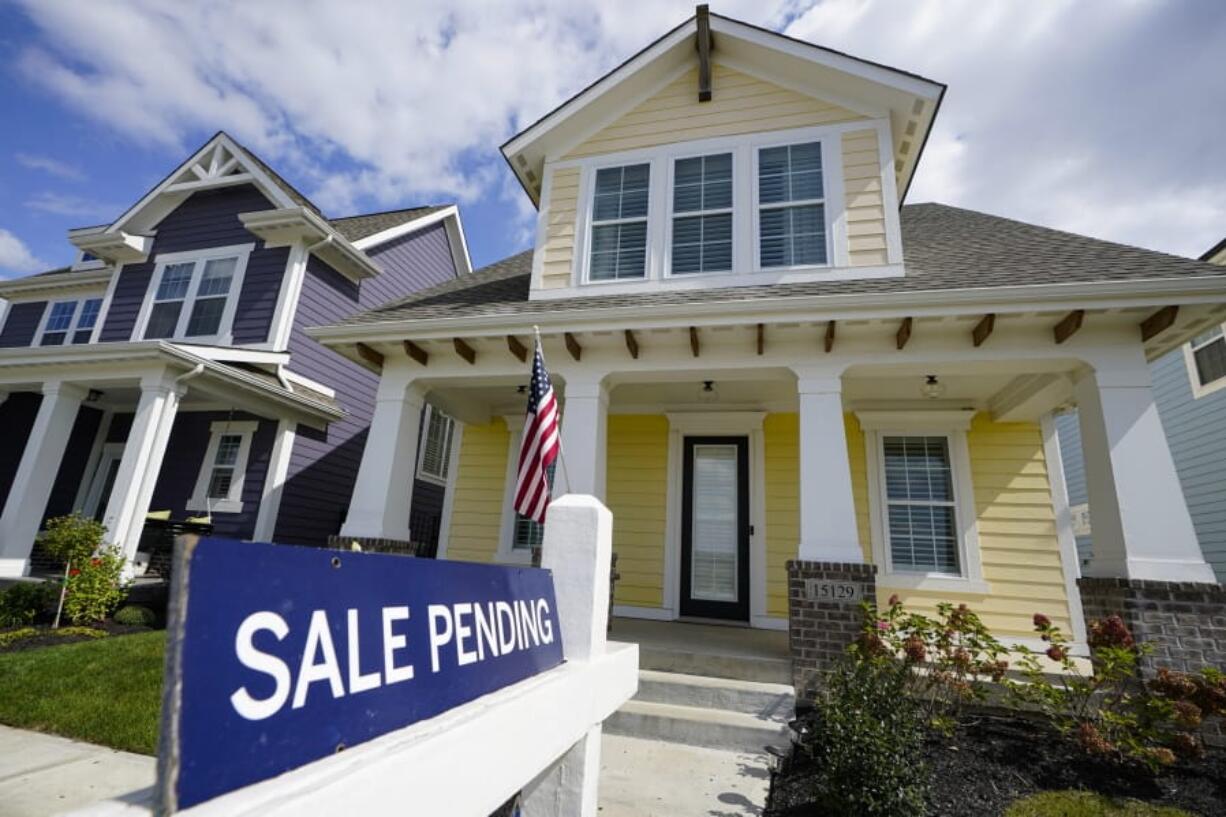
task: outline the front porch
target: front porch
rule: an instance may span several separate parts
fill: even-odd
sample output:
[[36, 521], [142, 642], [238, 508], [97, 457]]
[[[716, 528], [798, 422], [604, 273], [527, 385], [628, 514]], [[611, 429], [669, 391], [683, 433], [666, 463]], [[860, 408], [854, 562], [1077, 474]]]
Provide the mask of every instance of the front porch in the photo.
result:
[[229, 537], [272, 539], [277, 503], [269, 501], [282, 481], [298, 423], [320, 426], [340, 413], [321, 396], [298, 393], [255, 366], [222, 362], [173, 345], [158, 342], [63, 349], [23, 350], [0, 357], [0, 415], [14, 443], [0, 464], [0, 576], [18, 576], [55, 566], [36, 562], [35, 539], [46, 518], [79, 512], [105, 524], [107, 539], [133, 564], [147, 526], [193, 520]]

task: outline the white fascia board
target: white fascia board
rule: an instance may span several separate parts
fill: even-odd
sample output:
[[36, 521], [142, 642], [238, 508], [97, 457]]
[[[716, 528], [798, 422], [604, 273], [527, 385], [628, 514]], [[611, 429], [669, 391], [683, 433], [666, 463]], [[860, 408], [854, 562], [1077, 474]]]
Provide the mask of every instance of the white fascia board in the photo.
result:
[[51, 293], [59, 290], [84, 288], [93, 286], [104, 287], [111, 279], [113, 271], [110, 267], [105, 269], [63, 273], [52, 275], [37, 275], [0, 282], [0, 297], [15, 298], [43, 292]]
[[679, 326], [733, 324], [797, 319], [797, 312], [814, 321], [877, 318], [881, 319], [991, 313], [1004, 314], [1081, 309], [1110, 309], [1171, 304], [1218, 303], [1226, 293], [1226, 275], [1172, 279], [1033, 285], [892, 293], [869, 293], [740, 300], [653, 306], [643, 303], [626, 306], [585, 309], [567, 309], [572, 302], [560, 302], [557, 310], [513, 314], [465, 315], [448, 318], [393, 320], [365, 324], [308, 328], [307, 334], [325, 344], [371, 341], [397, 342], [405, 338], [451, 338], [458, 333], [469, 337], [515, 332], [529, 334], [533, 326], [580, 331], [667, 328]]
[[356, 282], [379, 275], [381, 271], [363, 251], [345, 238], [329, 223], [319, 215], [305, 207], [295, 205], [283, 208], [240, 213], [239, 218], [246, 229], [265, 240], [265, 246], [286, 246], [297, 240], [308, 241], [310, 251], [325, 260], [342, 274]]
[[282, 352], [247, 349], [239, 347], [224, 347], [201, 345], [186, 343], [174, 343], [176, 347], [198, 357], [218, 362], [240, 362], [276, 365], [288, 364], [290, 357], [289, 352]]
[[113, 263], [121, 263], [144, 262], [152, 248], [153, 242], [153, 234], [141, 234], [129, 233], [121, 230], [112, 232], [98, 233], [71, 237], [71, 242], [81, 250]]

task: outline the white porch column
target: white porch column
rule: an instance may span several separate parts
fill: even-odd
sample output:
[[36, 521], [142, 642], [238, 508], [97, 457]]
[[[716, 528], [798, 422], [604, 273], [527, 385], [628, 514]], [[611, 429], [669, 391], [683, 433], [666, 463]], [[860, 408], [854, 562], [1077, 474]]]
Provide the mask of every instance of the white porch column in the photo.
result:
[[134, 559], [161, 467], [167, 443], [184, 387], [178, 385], [167, 372], [142, 378], [141, 393], [111, 493], [102, 521], [107, 530], [106, 541], [119, 548], [130, 565]]
[[412, 370], [388, 365], [384, 369], [376, 398], [376, 404], [346, 520], [341, 529], [341, 536], [408, 541], [411, 498], [415, 473], [421, 415], [424, 401], [422, 388], [414, 385]]
[[1213, 571], [1204, 561], [1152, 393], [1149, 371], [1138, 345], [1135, 360], [1116, 361], [1080, 378], [1076, 387], [1093, 535], [1093, 556], [1084, 573], [1088, 576], [1183, 582], [1217, 582]]
[[40, 405], [0, 518], [0, 577], [20, 577], [28, 572], [28, 560], [81, 403], [86, 391], [75, 386], [59, 382], [45, 383]]
[[554, 495], [559, 496], [565, 493], [588, 494], [603, 501], [605, 497], [607, 432], [608, 388], [603, 383], [603, 374], [565, 374], [564, 405], [561, 428], [561, 455], [564, 460], [556, 470]]
[[297, 425], [295, 421], [283, 418], [279, 421], [262, 492], [261, 500], [252, 537], [254, 541], [265, 542], [273, 541], [275, 534], [275, 528], [295, 442]]
[[841, 396], [841, 379], [837, 376], [807, 376], [802, 373], [798, 379], [799, 407], [800, 482], [799, 489], [800, 521], [800, 542], [797, 555], [801, 560], [852, 563], [865, 562], [858, 533]]

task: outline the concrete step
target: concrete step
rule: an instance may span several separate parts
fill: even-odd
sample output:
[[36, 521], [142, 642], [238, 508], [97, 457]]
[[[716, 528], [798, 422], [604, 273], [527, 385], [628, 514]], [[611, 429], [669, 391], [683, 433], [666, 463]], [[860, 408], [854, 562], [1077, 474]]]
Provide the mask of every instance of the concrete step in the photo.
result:
[[785, 723], [794, 713], [794, 695], [792, 687], [786, 685], [646, 670], [639, 672], [639, 688], [634, 700], [697, 707], [702, 707], [746, 714]]
[[704, 652], [652, 646], [640, 644], [640, 670], [647, 670], [776, 684], [791, 684], [791, 664], [788, 659], [741, 655], [729, 653]]
[[736, 751], [761, 753], [767, 745], [787, 747], [787, 726], [783, 722], [738, 712], [649, 701], [630, 700], [604, 722], [604, 729], [611, 734], [651, 739], [702, 747]]

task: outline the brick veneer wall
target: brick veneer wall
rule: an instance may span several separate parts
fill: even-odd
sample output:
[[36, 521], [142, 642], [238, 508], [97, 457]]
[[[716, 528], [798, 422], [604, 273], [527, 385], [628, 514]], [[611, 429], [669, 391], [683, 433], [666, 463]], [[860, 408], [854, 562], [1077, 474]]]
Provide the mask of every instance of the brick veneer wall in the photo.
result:
[[[787, 563], [788, 579], [789, 640], [793, 669], [793, 683], [799, 697], [805, 697], [822, 673], [832, 668], [859, 633], [862, 623], [860, 604], [865, 600], [876, 603], [876, 566], [868, 564], [820, 562], [794, 560]], [[857, 599], [846, 601], [808, 598], [805, 591], [806, 580], [813, 580], [852, 584], [858, 587]]]
[[1139, 642], [1153, 644], [1154, 652], [1143, 661], [1142, 676], [1152, 676], [1159, 666], [1181, 671], [1195, 671], [1207, 666], [1226, 671], [1226, 588], [1218, 584], [1169, 582], [1107, 578], [1081, 578], [1079, 583], [1086, 622], [1117, 614], [1121, 616]]

